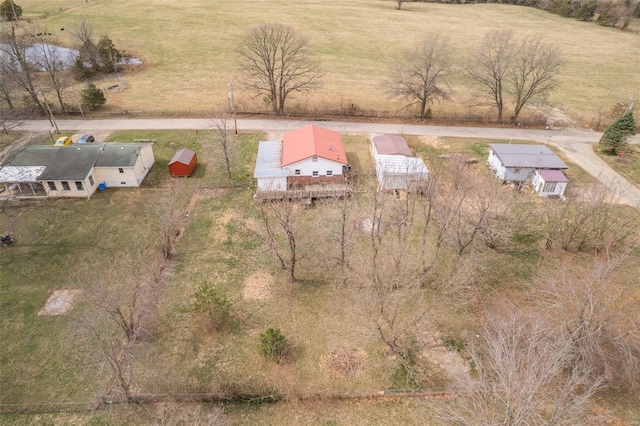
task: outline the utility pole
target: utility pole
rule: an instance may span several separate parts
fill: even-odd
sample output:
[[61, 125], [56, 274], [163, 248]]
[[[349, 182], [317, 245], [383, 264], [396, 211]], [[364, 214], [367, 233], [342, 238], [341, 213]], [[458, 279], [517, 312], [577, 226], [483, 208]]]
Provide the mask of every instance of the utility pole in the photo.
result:
[[231, 79], [228, 84], [229, 90], [230, 90], [228, 94], [230, 107], [234, 122], [234, 127], [235, 133], [237, 136], [238, 132], [237, 127], [237, 123], [235, 111], [235, 106], [233, 90], [233, 84]]
[[40, 92], [42, 95], [49, 115], [49, 119], [50, 123], [55, 128], [57, 135], [59, 132], [59, 130], [56, 122], [54, 118], [47, 99], [43, 90], [41, 88]]

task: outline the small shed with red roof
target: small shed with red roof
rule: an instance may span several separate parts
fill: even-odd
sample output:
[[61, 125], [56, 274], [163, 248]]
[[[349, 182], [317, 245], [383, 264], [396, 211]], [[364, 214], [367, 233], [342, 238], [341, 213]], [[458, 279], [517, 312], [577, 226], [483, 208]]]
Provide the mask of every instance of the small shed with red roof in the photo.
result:
[[172, 158], [168, 165], [171, 176], [176, 177], [186, 177], [190, 176], [193, 172], [197, 164], [197, 156], [195, 152], [187, 148], [183, 148], [177, 152]]

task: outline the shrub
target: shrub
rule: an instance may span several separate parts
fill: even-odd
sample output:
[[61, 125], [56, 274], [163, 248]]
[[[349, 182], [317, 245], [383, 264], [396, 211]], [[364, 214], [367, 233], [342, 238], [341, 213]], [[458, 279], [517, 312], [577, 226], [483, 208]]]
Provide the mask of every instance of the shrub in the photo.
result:
[[82, 104], [92, 110], [94, 110], [100, 107], [106, 103], [106, 99], [102, 90], [98, 88], [92, 83], [88, 83], [85, 87], [81, 92]]
[[278, 362], [285, 356], [288, 348], [286, 337], [281, 332], [278, 328], [269, 328], [259, 335], [259, 353], [266, 358]]
[[219, 288], [208, 282], [205, 282], [196, 289], [195, 296], [195, 301], [192, 308], [194, 312], [206, 314], [212, 326], [216, 327], [224, 323], [227, 318], [232, 305], [224, 293]]

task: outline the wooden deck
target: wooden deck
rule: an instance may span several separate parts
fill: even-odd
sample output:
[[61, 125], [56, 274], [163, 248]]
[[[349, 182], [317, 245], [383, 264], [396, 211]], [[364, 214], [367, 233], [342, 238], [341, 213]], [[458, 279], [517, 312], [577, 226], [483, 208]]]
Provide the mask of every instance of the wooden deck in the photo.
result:
[[351, 195], [352, 190], [349, 186], [342, 189], [318, 190], [299, 190], [277, 191], [269, 191], [257, 192], [254, 197], [256, 200], [263, 201], [281, 201], [285, 200], [294, 201], [298, 201], [304, 204], [310, 204], [314, 199], [337, 198], [343, 198]]

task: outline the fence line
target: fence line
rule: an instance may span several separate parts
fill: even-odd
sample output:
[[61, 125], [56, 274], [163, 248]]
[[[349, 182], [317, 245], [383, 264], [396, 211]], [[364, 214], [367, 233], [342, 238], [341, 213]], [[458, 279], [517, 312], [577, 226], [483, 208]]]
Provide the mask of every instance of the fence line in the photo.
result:
[[136, 394], [129, 400], [123, 396], [105, 395], [92, 401], [42, 404], [0, 404], [0, 414], [26, 414], [72, 412], [88, 412], [98, 410], [105, 406], [117, 404], [152, 404], [164, 402], [187, 403], [245, 403], [266, 404], [284, 401], [304, 401], [333, 400], [337, 401], [346, 400], [363, 400], [407, 398], [446, 398], [454, 395], [448, 388], [439, 387], [437, 388], [415, 389], [392, 389], [345, 392], [309, 392], [244, 394], [202, 393]]

